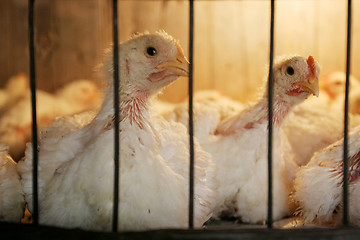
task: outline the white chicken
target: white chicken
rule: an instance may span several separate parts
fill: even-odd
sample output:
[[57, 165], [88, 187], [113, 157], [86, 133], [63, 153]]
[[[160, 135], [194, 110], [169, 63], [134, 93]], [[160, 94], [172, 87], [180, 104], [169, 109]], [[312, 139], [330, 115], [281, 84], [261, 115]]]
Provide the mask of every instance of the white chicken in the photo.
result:
[[64, 103], [58, 107], [61, 107], [62, 116], [70, 115], [81, 112], [89, 110], [99, 110], [101, 106], [103, 99], [103, 94], [99, 90], [97, 85], [91, 81], [84, 79], [79, 79], [71, 82], [66, 85], [55, 92], [55, 96]]
[[[194, 103], [199, 104], [199, 109], [196, 109], [196, 105], [194, 111], [202, 111], [201, 107], [205, 107], [214, 108], [220, 114], [220, 118], [223, 119], [236, 113], [244, 109], [243, 103], [234, 100], [226, 96], [220, 92], [216, 90], [209, 89], [207, 90], [203, 90], [195, 92], [193, 99]], [[172, 111], [167, 114], [166, 118], [170, 119], [174, 118], [174, 119], [178, 120], [185, 117], [187, 118], [187, 114], [177, 113]], [[187, 107], [188, 104], [188, 98], [182, 104]], [[176, 110], [185, 110], [182, 106]], [[188, 110], [185, 111], [188, 112]]]
[[[300, 168], [296, 175], [294, 186], [295, 190], [293, 194], [294, 200], [299, 206], [297, 213], [303, 218], [305, 225], [312, 224], [336, 225], [341, 224], [343, 180], [343, 139], [342, 139], [315, 153], [311, 160], [307, 165]], [[348, 154], [349, 178], [349, 215], [351, 224], [360, 226], [360, 206], [359, 202], [360, 186], [359, 178], [360, 174], [360, 127], [355, 127], [350, 133], [348, 142], [349, 150]]]
[[[100, 101], [102, 101], [101, 95], [96, 85], [92, 82], [88, 80], [76, 80], [66, 85], [54, 95], [44, 91], [37, 90], [37, 122], [39, 128], [46, 126], [57, 117], [70, 115], [92, 109], [99, 109]], [[15, 161], [17, 161], [24, 156], [25, 145], [31, 138], [32, 110], [30, 100], [30, 91], [24, 97], [0, 116], [0, 142], [10, 146], [9, 152]]]
[[[219, 200], [214, 215], [218, 217], [223, 216], [235, 217], [246, 223], [264, 223], [267, 218], [267, 164], [268, 108], [267, 91], [264, 91], [263, 96], [254, 104], [237, 114], [227, 118], [218, 125], [215, 134], [199, 138], [200, 145], [212, 155], [214, 163], [217, 164], [220, 184], [219, 189]], [[297, 165], [293, 161], [293, 157], [285, 135], [278, 130], [282, 122], [293, 106], [302, 102], [312, 94], [318, 95], [318, 86], [319, 66], [311, 56], [307, 59], [300, 56], [290, 56], [277, 59], [274, 68], [274, 111], [273, 119], [274, 123], [273, 142], [273, 195], [274, 199], [273, 212], [273, 219], [277, 220], [291, 213], [291, 202], [288, 196], [291, 189], [291, 181]]]
[[5, 88], [0, 90], [0, 115], [4, 113], [7, 109], [11, 108], [13, 104], [14, 104], [27, 94], [29, 89], [29, 81], [27, 77], [24, 73], [19, 73], [9, 79], [5, 87]]
[[[335, 71], [337, 72], [332, 72], [324, 76], [322, 83], [322, 87], [325, 91], [329, 97], [329, 109], [333, 111], [339, 112], [343, 112], [344, 108], [345, 90], [346, 78], [346, 74], [343, 72], [339, 72]], [[350, 75], [349, 79], [350, 83], [349, 94], [349, 109], [350, 113], [356, 114], [360, 114], [360, 109], [357, 103], [359, 101], [360, 97], [359, 98], [360, 81], [356, 78], [354, 76]]]
[[[243, 109], [243, 104], [228, 97], [216, 90], [212, 89], [208, 89], [206, 90], [202, 90], [195, 92], [193, 96], [193, 100], [198, 106], [193, 107], [195, 111], [203, 111], [202, 106], [213, 108], [220, 114], [221, 118], [224, 118]], [[180, 103], [172, 103], [162, 100], [158, 99], [154, 99], [154, 102], [152, 106], [152, 110], [154, 114], [165, 116], [166, 119], [180, 122], [184, 123], [188, 121], [188, 110], [184, 108], [188, 105], [188, 98]], [[198, 110], [194, 108], [199, 107]], [[183, 105], [180, 108], [179, 105]], [[175, 112], [179, 110], [181, 112]], [[176, 111], [173, 110], [176, 109]]]
[[[188, 75], [188, 63], [179, 44], [169, 35], [162, 31], [154, 34], [147, 33], [138, 35], [119, 45], [120, 99], [120, 161], [119, 230], [140, 230], [156, 228], [186, 228], [188, 223], [189, 153], [188, 136], [185, 127], [178, 123], [167, 121], [160, 117], [153, 117], [149, 110], [149, 99], [180, 76]], [[44, 130], [39, 145], [39, 215], [40, 223], [65, 227], [77, 227], [94, 230], [111, 230], [111, 225], [113, 204], [114, 140], [113, 122], [114, 116], [113, 102], [112, 57], [111, 56], [105, 65], [108, 69], [109, 85], [101, 110], [92, 121], [86, 124], [87, 120], [68, 117], [60, 119]], [[195, 165], [194, 226], [201, 227], [211, 216], [211, 211], [216, 201], [215, 189], [217, 182], [215, 176], [215, 165], [212, 164], [210, 156], [195, 143]], [[22, 178], [25, 194], [31, 210], [32, 204], [31, 170], [32, 166], [32, 148], [29, 143], [24, 161], [19, 161], [18, 168]]]
[[[215, 90], [203, 90], [195, 93], [193, 97], [194, 125], [195, 135], [198, 139], [202, 138], [206, 138], [210, 135], [214, 134], [218, 125], [219, 125], [220, 121], [240, 111], [244, 108], [243, 104], [239, 102], [227, 97], [219, 92]], [[170, 108], [166, 109], [163, 114], [167, 120], [179, 122], [188, 127], [188, 98], [184, 102], [176, 105], [175, 104]]]
[[12, 222], [16, 222], [20, 223], [24, 213], [25, 205], [24, 193], [20, 181], [20, 177], [18, 173], [16, 168], [16, 164], [8, 154], [8, 148], [5, 144], [0, 144], [0, 221]]
[[[218, 166], [218, 176], [220, 183], [219, 190], [219, 200], [214, 212], [214, 217], [235, 217], [246, 223], [264, 223], [267, 218], [267, 138], [268, 132], [267, 91], [264, 91], [263, 96], [254, 104], [245, 108], [241, 105], [225, 104], [232, 106], [229, 111], [220, 112], [216, 105], [223, 107], [224, 103], [217, 101], [194, 101], [194, 132], [201, 146], [212, 155], [214, 163]], [[279, 130], [281, 123], [293, 106], [302, 102], [312, 94], [318, 95], [318, 85], [319, 67], [311, 55], [307, 60], [300, 56], [278, 58], [274, 67], [274, 148], [273, 157], [274, 195], [273, 218], [277, 220], [291, 213], [292, 203], [288, 197], [291, 187], [291, 182], [297, 166], [290, 146], [284, 133]], [[177, 107], [167, 116], [187, 125], [187, 105], [185, 103]]]

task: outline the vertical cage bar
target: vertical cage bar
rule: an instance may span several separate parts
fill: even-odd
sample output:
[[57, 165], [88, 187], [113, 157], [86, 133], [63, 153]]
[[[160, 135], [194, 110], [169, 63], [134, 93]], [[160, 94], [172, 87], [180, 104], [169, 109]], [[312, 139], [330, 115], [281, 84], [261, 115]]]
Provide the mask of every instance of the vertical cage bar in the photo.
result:
[[273, 69], [274, 47], [274, 23], [275, 3], [274, 5], [275, 0], [271, 0], [271, 4], [270, 35], [270, 56], [269, 65], [268, 88], [268, 130], [269, 128], [268, 135], [268, 200], [267, 223], [267, 227], [272, 228], [272, 191], [272, 152], [273, 128]]
[[352, 16], [351, 15], [352, 11], [351, 9], [352, 5], [351, 0], [348, 0], [347, 19], [347, 45], [346, 68], [346, 73], [345, 96], [344, 119], [344, 134], [343, 167], [343, 173], [344, 171], [343, 178], [343, 225], [346, 226], [349, 224], [348, 219], [348, 183], [349, 185], [348, 178], [348, 126], [349, 94], [349, 78], [350, 74], [351, 54], [351, 20]]
[[194, 192], [194, 152], [193, 119], [193, 52], [194, 30], [194, 17], [193, 0], [190, 0], [189, 5], [189, 15], [190, 19], [189, 32], [189, 60], [190, 64], [189, 69], [189, 82], [188, 86], [189, 96], [189, 152], [190, 156], [189, 173], [189, 227], [191, 230], [194, 226], [193, 220], [194, 218], [194, 204], [193, 200]]
[[37, 128], [36, 92], [36, 72], [35, 57], [34, 34], [34, 8], [35, 0], [29, 0], [28, 4], [28, 12], [29, 34], [29, 44], [30, 66], [30, 86], [31, 94], [32, 116], [32, 132], [33, 154], [33, 180], [32, 184], [33, 190], [33, 201], [32, 222], [34, 225], [38, 225], [39, 221], [38, 206], [38, 141]]
[[113, 212], [112, 231], [117, 233], [118, 227], [118, 219], [119, 197], [119, 175], [120, 161], [119, 152], [120, 148], [119, 129], [119, 79], [119, 50], [118, 27], [118, 0], [113, 0], [113, 58], [114, 70], [113, 74], [114, 88], [114, 144], [114, 199]]

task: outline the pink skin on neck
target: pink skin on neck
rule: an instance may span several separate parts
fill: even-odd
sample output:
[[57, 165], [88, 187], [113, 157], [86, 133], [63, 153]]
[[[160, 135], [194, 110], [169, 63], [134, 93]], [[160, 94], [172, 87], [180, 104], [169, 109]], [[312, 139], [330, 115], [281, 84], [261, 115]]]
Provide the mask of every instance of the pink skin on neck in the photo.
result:
[[141, 91], [137, 90], [135, 94], [137, 96], [133, 98], [132, 99], [123, 101], [121, 104], [121, 121], [124, 121], [125, 119], [129, 119], [131, 125], [136, 124], [137, 124], [140, 129], [143, 129], [143, 120], [142, 111], [147, 108], [146, 103], [146, 102], [148, 98], [148, 93]]

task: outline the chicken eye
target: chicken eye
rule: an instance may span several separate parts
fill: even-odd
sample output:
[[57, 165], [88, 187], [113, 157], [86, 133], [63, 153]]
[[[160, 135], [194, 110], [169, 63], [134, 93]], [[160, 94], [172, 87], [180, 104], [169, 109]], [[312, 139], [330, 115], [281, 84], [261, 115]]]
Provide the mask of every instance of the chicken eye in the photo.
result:
[[287, 74], [290, 75], [294, 75], [294, 71], [295, 72], [293, 67], [288, 67], [286, 71]]
[[148, 47], [146, 50], [147, 55], [151, 57], [153, 57], [157, 54], [157, 50], [153, 47]]

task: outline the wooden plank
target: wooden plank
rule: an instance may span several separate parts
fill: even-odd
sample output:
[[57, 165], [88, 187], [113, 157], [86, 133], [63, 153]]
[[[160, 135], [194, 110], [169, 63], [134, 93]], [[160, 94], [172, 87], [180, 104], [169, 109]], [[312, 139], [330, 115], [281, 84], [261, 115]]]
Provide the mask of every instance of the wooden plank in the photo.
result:
[[[39, 84], [39, 88], [52, 91], [70, 81], [80, 78], [94, 79], [94, 66], [100, 62], [103, 54], [104, 47], [109, 44], [111, 37], [109, 29], [104, 21], [104, 10], [110, 10], [105, 7], [109, 5], [110, 1], [90, 0], [86, 1], [72, 0], [58, 0], [54, 1], [38, 0], [36, 7], [36, 24], [37, 30], [36, 34], [37, 66], [37, 72]], [[109, 12], [106, 16], [110, 16]], [[106, 20], [110, 21], [110, 17]]]
[[27, 1], [21, 0], [2, 0], [0, 3], [0, 35], [1, 33], [0, 42], [0, 87], [4, 86], [7, 80], [12, 76], [20, 72], [28, 73], [29, 63], [28, 44], [27, 31], [28, 27], [27, 22]]
[[[203, 89], [217, 89], [229, 96], [244, 102], [254, 99], [266, 73], [266, 65], [269, 60], [269, 1], [195, 1], [195, 31], [194, 80], [195, 91]], [[47, 90], [53, 90], [67, 82], [79, 78], [89, 78], [101, 83], [100, 77], [94, 73], [94, 66], [101, 61], [103, 49], [111, 44], [111, 0], [37, 0], [36, 5], [36, 30], [38, 87]], [[275, 46], [275, 54], [279, 55], [295, 53], [314, 56], [322, 65], [321, 75], [337, 70], [345, 71], [346, 29], [346, 1], [316, 0], [303, 1], [299, 0], [277, 1], [276, 7]], [[188, 52], [188, 30], [189, 26], [188, 1], [162, 0], [137, 1], [129, 0], [120, 0], [119, 5], [119, 20], [120, 40], [127, 40], [134, 32], [153, 31], [164, 29], [179, 40], [186, 53]], [[27, 18], [27, 0], [1, 0], [0, 5], [0, 31], [4, 34], [0, 41], [0, 86], [4, 85], [8, 78], [20, 71], [28, 73]], [[359, 1], [353, 1], [353, 25], [352, 72], [354, 76], [360, 78], [360, 68], [355, 67], [360, 64], [360, 44], [360, 5]], [[165, 90], [161, 98], [173, 102], [178, 102], [187, 97], [187, 79], [183, 77]]]

